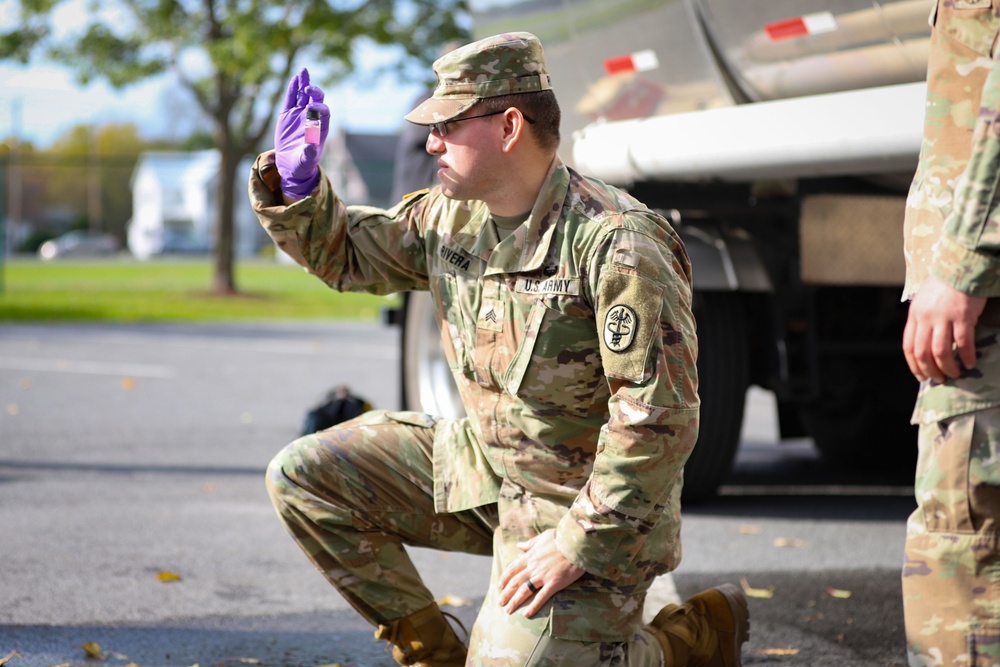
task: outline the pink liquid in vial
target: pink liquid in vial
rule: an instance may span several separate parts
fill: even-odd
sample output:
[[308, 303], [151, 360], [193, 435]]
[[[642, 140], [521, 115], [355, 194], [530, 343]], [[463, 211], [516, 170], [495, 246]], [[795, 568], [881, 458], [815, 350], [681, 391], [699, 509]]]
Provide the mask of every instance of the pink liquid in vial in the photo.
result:
[[318, 124], [315, 125], [307, 125], [305, 128], [305, 142], [311, 144], [320, 144], [320, 128]]

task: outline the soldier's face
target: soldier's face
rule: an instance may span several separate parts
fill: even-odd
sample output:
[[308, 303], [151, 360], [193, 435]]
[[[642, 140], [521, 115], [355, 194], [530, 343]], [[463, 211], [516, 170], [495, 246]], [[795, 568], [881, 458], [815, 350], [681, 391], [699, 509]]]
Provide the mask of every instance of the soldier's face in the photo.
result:
[[480, 200], [489, 204], [495, 197], [503, 182], [501, 161], [502, 115], [491, 115], [470, 119], [466, 122], [450, 122], [445, 137], [431, 129], [426, 144], [426, 151], [438, 157], [438, 179], [446, 197], [462, 200]]

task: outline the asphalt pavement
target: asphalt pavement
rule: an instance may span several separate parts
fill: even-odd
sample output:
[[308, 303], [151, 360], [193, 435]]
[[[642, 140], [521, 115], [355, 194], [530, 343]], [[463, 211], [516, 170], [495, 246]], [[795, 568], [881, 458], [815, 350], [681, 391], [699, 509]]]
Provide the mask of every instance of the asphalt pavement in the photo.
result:
[[[206, 326], [0, 325], [0, 664], [6, 667], [91, 666], [190, 667], [253, 665], [300, 667], [394, 665], [385, 647], [301, 555], [276, 519], [263, 487], [263, 471], [273, 453], [296, 437], [306, 410], [334, 386], [344, 383], [378, 407], [398, 408], [398, 331], [381, 325], [321, 323]], [[807, 440], [778, 444], [770, 396], [755, 389], [748, 396], [748, 418], [736, 468], [714, 502], [684, 509], [684, 560], [673, 576], [661, 578], [649, 610], [723, 582], [743, 583], [751, 593], [752, 638], [744, 650], [744, 665], [904, 666], [899, 574], [905, 518], [913, 506], [910, 475], [864, 477], [827, 470]], [[489, 558], [417, 549], [413, 556], [434, 595], [470, 628], [489, 580]]]

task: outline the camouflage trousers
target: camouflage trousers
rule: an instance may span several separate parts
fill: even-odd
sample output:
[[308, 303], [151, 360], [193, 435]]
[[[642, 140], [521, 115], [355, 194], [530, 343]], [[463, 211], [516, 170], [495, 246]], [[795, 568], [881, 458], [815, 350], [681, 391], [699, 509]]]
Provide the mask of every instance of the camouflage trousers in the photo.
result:
[[468, 664], [501, 667], [507, 665], [553, 666], [558, 665], [663, 665], [663, 654], [655, 639], [643, 631], [624, 642], [578, 642], [552, 637], [545, 608], [530, 620], [518, 612], [508, 615], [497, 603], [498, 582], [505, 549], [496, 504], [449, 514], [435, 514], [433, 498], [433, 430], [442, 423], [422, 414], [374, 411], [319, 433], [296, 440], [275, 456], [268, 469], [266, 485], [279, 516], [295, 541], [324, 576], [364, 618], [374, 625], [386, 624], [435, 603], [403, 545], [494, 556], [490, 588], [471, 634]]
[[[920, 418], [919, 451], [915, 488], [918, 507], [908, 520], [902, 584], [909, 663], [912, 667], [952, 666], [975, 667], [997, 667], [1000, 663], [1000, 406], [967, 411], [971, 401], [996, 402], [996, 383], [1000, 370], [997, 360], [997, 330], [987, 331], [976, 329], [981, 362], [973, 373], [950, 386], [925, 387], [916, 415]], [[961, 406], [959, 414], [949, 414], [956, 404]]]

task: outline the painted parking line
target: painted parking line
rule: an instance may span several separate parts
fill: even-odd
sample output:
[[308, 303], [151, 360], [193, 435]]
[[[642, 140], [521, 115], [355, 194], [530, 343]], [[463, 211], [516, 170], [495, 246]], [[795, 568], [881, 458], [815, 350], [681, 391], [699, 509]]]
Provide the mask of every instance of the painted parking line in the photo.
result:
[[740, 485], [722, 485], [718, 491], [718, 496], [818, 496], [841, 497], [857, 496], [866, 497], [912, 497], [914, 493], [914, 487], [905, 485], [862, 485], [840, 484], [814, 484], [792, 485], [767, 484], [757, 485]]
[[53, 359], [0, 357], [0, 369], [22, 371], [64, 373], [92, 375], [126, 376], [135, 377], [165, 379], [175, 377], [174, 369], [168, 366], [132, 363], [101, 362], [61, 359]]

